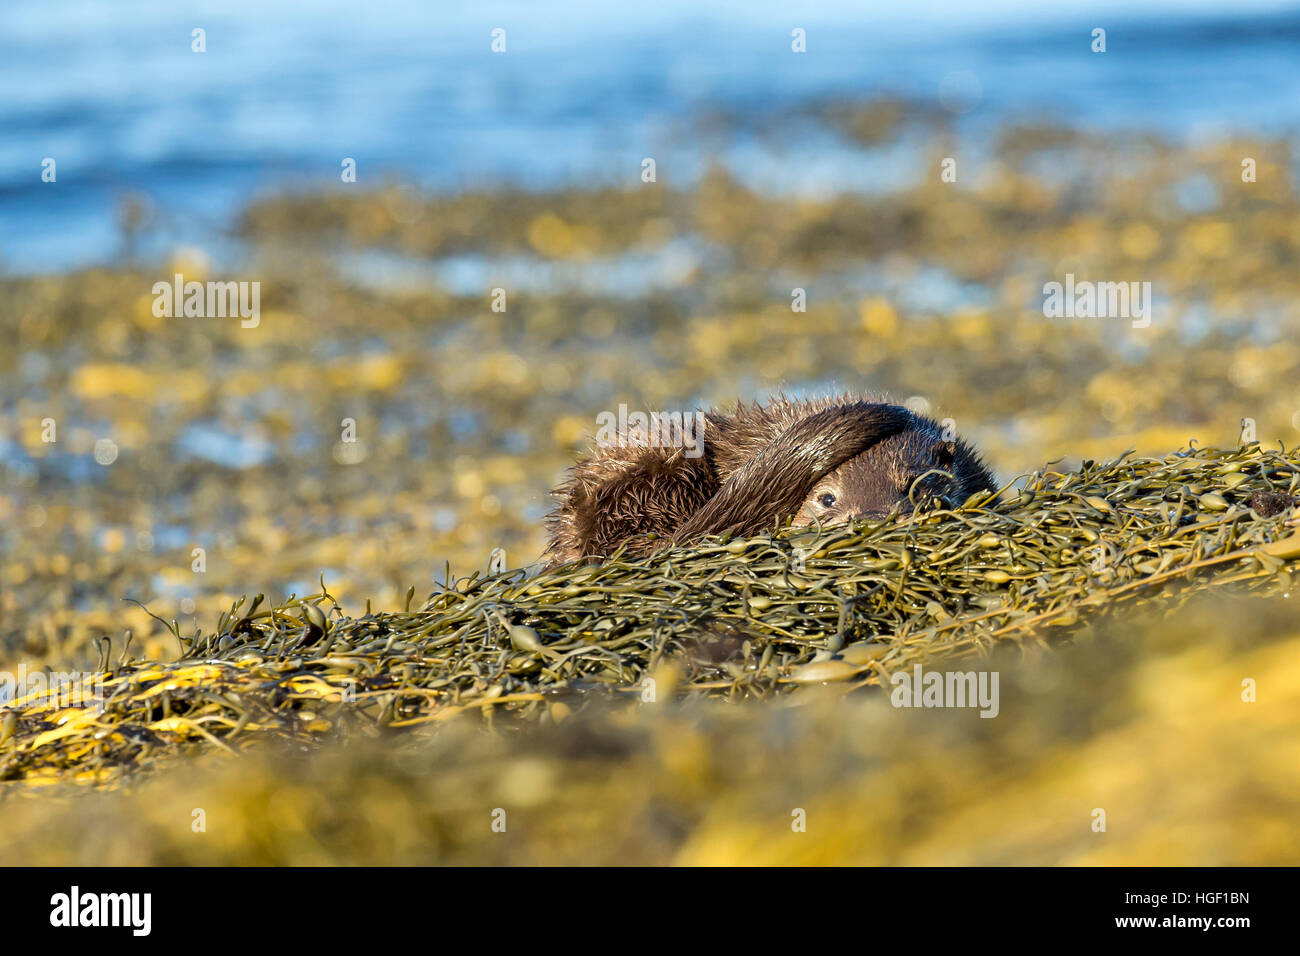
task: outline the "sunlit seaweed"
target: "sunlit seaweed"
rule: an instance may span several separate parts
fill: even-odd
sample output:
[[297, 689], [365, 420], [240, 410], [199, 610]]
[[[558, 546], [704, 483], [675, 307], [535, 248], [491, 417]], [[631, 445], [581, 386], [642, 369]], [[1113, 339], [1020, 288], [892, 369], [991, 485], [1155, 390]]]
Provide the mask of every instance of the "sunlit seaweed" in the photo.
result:
[[594, 698], [686, 697], [767, 698], [810, 684], [879, 685], [920, 660], [990, 651], [998, 642], [1044, 642], [1117, 611], [1178, 604], [1211, 588], [1288, 591], [1300, 554], [1292, 497], [1300, 488], [1300, 454], [1251, 445], [1228, 451], [1194, 448], [1163, 459], [1128, 457], [1067, 473], [1045, 468], [994, 500], [983, 492], [956, 511], [931, 511], [910, 518], [713, 542], [633, 561], [617, 555], [602, 563], [461, 578], [414, 609], [403, 610], [346, 617], [324, 588], [319, 596], [266, 607], [262, 595], [238, 602], [210, 634], [173, 632], [187, 652], [173, 664], [125, 659], [103, 673], [104, 701], [81, 707], [18, 700], [9, 712], [0, 775], [32, 784], [66, 778], [102, 784], [193, 747], [236, 751], [255, 741], [279, 739], [307, 745], [320, 739], [420, 727], [470, 714], [494, 723], [562, 719]]

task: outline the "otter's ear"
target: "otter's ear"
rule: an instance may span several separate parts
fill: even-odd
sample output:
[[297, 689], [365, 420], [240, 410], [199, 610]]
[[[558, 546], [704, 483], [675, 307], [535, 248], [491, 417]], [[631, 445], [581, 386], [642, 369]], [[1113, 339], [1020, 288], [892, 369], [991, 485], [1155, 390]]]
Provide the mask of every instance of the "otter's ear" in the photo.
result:
[[935, 450], [936, 460], [941, 467], [948, 467], [952, 465], [954, 461], [956, 449], [956, 441], [943, 441], [938, 443]]

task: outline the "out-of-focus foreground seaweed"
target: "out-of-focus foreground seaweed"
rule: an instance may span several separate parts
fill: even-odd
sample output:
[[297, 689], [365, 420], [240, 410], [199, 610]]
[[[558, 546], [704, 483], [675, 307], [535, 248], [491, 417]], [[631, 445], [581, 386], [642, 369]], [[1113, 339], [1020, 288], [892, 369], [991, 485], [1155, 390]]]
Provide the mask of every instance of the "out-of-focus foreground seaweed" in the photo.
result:
[[[1052, 651], [1003, 647], [979, 666], [1001, 670], [1001, 709], [997, 719], [983, 720], [974, 711], [894, 709], [881, 693], [839, 694], [845, 683], [805, 687], [781, 700], [745, 705], [688, 696], [673, 707], [605, 701], [554, 726], [524, 725], [515, 733], [487, 733], [481, 720], [450, 720], [429, 736], [404, 735], [303, 752], [292, 746], [253, 749], [234, 759], [217, 752], [117, 790], [16, 790], [6, 806], [5, 863], [92, 864], [756, 864], [1294, 864], [1300, 857], [1294, 807], [1300, 769], [1293, 717], [1300, 706], [1300, 640], [1291, 599], [1254, 597], [1238, 601], [1221, 592], [1169, 616], [1156, 612], [1105, 621], [1084, 641]], [[1242, 684], [1258, 680], [1259, 699], [1245, 703]]]

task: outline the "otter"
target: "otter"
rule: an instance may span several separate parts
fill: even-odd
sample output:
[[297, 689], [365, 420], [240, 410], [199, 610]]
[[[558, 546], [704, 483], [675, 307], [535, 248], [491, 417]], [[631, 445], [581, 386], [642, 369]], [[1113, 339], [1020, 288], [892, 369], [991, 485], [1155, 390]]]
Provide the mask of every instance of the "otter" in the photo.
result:
[[693, 458], [685, 448], [658, 445], [649, 438], [662, 432], [652, 417], [650, 430], [630, 430], [573, 465], [568, 479], [551, 493], [561, 504], [548, 517], [547, 556], [552, 564], [607, 556], [622, 545], [633, 557], [718, 534], [753, 536], [787, 521], [796, 526], [884, 517], [896, 508], [903, 515], [929, 503], [954, 508], [975, 492], [996, 490], [994, 478], [970, 444], [946, 435], [940, 423], [895, 404], [843, 396], [794, 401], [781, 396], [766, 405], [738, 403], [732, 412], [706, 411], [703, 447]]
[[1300, 504], [1300, 499], [1293, 496], [1286, 492], [1273, 490], [1268, 492], [1258, 491], [1252, 494], [1247, 500], [1247, 507], [1254, 509], [1261, 517], [1267, 518], [1276, 516], [1296, 504]]

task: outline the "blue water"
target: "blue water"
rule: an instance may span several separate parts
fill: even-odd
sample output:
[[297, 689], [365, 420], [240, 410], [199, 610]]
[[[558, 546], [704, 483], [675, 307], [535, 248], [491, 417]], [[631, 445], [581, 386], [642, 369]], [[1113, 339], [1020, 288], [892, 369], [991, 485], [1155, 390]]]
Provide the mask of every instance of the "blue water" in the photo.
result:
[[[829, 2], [799, 6], [755, 0], [658, 0], [648, 5], [555, 0], [541, 3], [224, 0], [205, 2], [0, 0], [0, 270], [52, 272], [112, 259], [122, 250], [117, 212], [124, 196], [144, 197], [156, 212], [155, 233], [163, 241], [214, 244], [244, 204], [264, 192], [339, 183], [340, 160], [353, 157], [363, 184], [391, 179], [442, 190], [507, 183], [533, 188], [572, 184], [637, 183], [643, 156], [656, 157], [660, 182], [687, 181], [717, 158], [758, 188], [812, 192], [903, 187], [916, 170], [906, 143], [870, 152], [793, 123], [785, 135], [771, 118], [830, 97], [890, 93], [960, 109], [959, 128], [974, 139], [1008, 119], [1043, 118], [1117, 133], [1149, 128], [1192, 142], [1238, 131], [1294, 136], [1300, 128], [1300, 11], [1295, 4], [1235, 0], [1224, 14], [1202, 0], [1043, 3]], [[693, 118], [712, 109], [736, 120], [728, 133], [702, 132]], [[1108, 53], [1090, 53], [1090, 31], [1106, 27]], [[790, 52], [790, 30], [807, 30], [808, 53]], [[48, 156], [57, 162], [57, 183], [41, 183], [41, 162]], [[494, 27], [506, 29], [506, 54], [489, 51]], [[207, 53], [190, 51], [194, 27], [206, 29]]]

